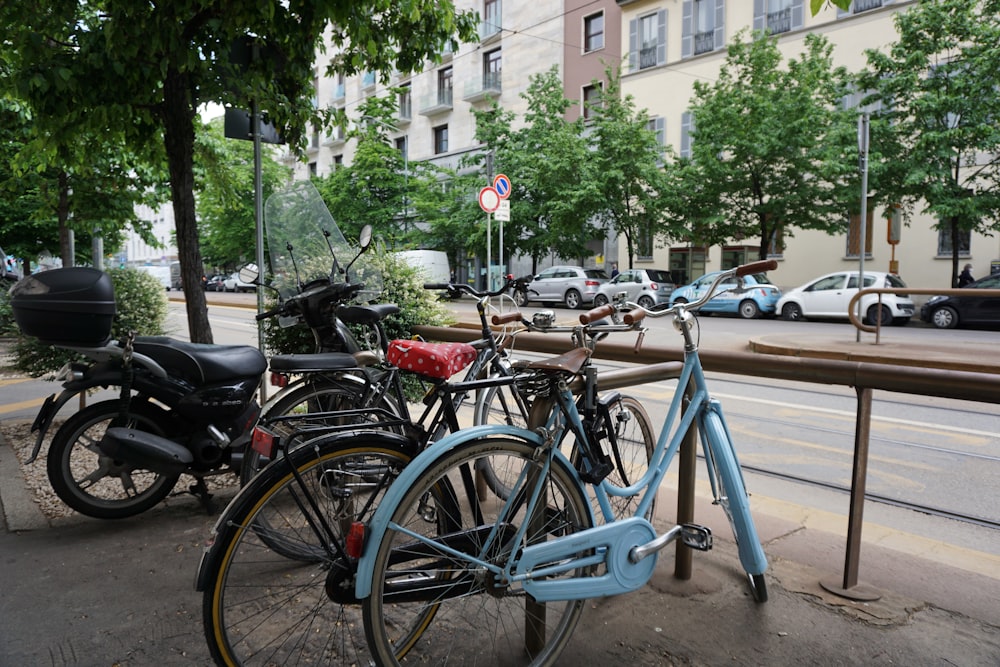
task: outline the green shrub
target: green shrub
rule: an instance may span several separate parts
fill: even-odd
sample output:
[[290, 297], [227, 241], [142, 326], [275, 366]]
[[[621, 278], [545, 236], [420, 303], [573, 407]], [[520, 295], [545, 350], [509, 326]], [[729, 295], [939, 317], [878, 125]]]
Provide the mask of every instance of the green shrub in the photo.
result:
[[[165, 325], [168, 303], [163, 285], [150, 274], [133, 269], [112, 269], [106, 272], [110, 275], [113, 284], [116, 304], [116, 315], [112, 324], [112, 338], [122, 338], [130, 331], [134, 331], [139, 335], [162, 335], [165, 331]], [[59, 370], [65, 363], [82, 359], [78, 353], [44, 344], [35, 338], [22, 335], [18, 331], [12, 350], [13, 362], [12, 367], [33, 377], [38, 377]]]
[[18, 328], [13, 318], [13, 314], [10, 305], [9, 288], [14, 284], [6, 281], [0, 281], [0, 337], [9, 337], [16, 336], [18, 332]]

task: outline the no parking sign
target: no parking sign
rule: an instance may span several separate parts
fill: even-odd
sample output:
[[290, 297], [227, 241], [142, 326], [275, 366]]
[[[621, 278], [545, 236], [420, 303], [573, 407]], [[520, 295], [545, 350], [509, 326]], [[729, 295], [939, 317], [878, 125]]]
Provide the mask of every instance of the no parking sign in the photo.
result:
[[493, 184], [493, 188], [501, 199], [506, 199], [509, 197], [511, 189], [511, 181], [505, 174], [498, 174], [494, 179]]

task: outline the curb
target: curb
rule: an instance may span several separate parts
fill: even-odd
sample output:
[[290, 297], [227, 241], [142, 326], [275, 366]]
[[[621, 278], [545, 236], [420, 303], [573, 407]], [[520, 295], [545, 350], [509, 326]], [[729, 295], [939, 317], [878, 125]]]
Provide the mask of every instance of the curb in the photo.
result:
[[[36, 503], [24, 482], [19, 463], [13, 449], [0, 433], [0, 478], [9, 482], [0, 484], [0, 512], [8, 532], [16, 532], [45, 529], [51, 526]], [[8, 483], [16, 480], [17, 483]]]

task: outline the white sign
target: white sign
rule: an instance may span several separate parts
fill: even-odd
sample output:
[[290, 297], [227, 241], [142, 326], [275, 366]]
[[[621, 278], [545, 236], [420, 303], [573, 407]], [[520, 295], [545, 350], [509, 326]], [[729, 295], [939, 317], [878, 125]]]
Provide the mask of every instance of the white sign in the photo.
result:
[[499, 221], [510, 221], [510, 201], [507, 199], [501, 199], [494, 215], [495, 219]]
[[499, 195], [493, 187], [488, 186], [481, 189], [479, 195], [479, 204], [483, 211], [490, 213], [495, 212], [501, 200]]

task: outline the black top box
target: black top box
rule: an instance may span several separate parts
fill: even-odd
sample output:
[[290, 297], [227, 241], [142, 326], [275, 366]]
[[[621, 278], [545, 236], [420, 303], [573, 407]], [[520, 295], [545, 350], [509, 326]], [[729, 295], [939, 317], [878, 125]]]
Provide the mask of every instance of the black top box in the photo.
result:
[[82, 267], [74, 267], [44, 271], [24, 278], [11, 287], [11, 305], [16, 322], [23, 334], [35, 337], [48, 344], [73, 347], [101, 347], [111, 339], [112, 322], [116, 312], [113, 285], [109, 275], [97, 269]]

